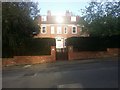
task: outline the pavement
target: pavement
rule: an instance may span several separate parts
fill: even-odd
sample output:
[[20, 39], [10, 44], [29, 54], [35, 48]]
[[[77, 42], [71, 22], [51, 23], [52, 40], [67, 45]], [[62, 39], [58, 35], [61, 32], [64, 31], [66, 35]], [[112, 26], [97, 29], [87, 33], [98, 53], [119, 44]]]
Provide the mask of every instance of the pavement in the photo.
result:
[[66, 61], [58, 61], [54, 63], [49, 63], [30, 65], [26, 65], [14, 66], [4, 67], [3, 70], [3, 88], [118, 88], [118, 57], [109, 57], [111, 58], [106, 58], [92, 59], [84, 60]]
[[52, 62], [48, 63], [36, 64], [31, 64], [21, 65], [7, 66], [2, 68], [3, 70], [6, 69], [6, 70], [12, 68], [10, 69], [15, 69], [28, 68], [32, 66], [36, 66], [37, 68], [37, 66], [44, 67], [47, 65], [52, 66], [56, 66], [67, 65], [78, 64], [82, 63], [80, 64], [94, 63], [101, 62], [112, 61], [116, 61], [120, 60], [120, 57], [108, 57], [104, 58], [100, 58], [94, 59], [89, 59], [75, 60], [71, 60], [67, 61], [69, 60], [63, 60], [65, 61], [61, 60], [54, 62], [50, 63]]

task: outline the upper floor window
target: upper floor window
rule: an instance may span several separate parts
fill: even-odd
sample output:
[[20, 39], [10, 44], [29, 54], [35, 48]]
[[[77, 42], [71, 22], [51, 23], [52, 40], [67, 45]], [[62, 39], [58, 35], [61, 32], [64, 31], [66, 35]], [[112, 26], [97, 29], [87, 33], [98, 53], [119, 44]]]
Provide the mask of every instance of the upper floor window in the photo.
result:
[[57, 34], [62, 34], [62, 29], [59, 25], [57, 28]]
[[51, 26], [51, 34], [55, 34], [54, 26]]
[[64, 27], [64, 34], [65, 34], [69, 33], [67, 31], [67, 27]]
[[76, 21], [76, 17], [75, 16], [71, 16], [71, 21], [75, 22]]
[[45, 34], [46, 32], [47, 34], [46, 28], [47, 27], [43, 26], [42, 26], [41, 30], [42, 28], [41, 33]]
[[42, 18], [42, 21], [47, 21], [47, 17], [45, 16], [40, 17]]
[[76, 34], [77, 32], [77, 28], [78, 27], [74, 26], [72, 28], [72, 34]]

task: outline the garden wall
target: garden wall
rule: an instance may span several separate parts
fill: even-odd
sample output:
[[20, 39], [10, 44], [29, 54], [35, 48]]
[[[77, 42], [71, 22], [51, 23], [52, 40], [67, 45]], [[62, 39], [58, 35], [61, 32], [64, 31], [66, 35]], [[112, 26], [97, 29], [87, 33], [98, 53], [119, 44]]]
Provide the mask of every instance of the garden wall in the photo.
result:
[[8, 66], [15, 65], [28, 64], [35, 64], [49, 62], [55, 62], [56, 60], [56, 55], [55, 46], [51, 46], [51, 55], [47, 55], [37, 56], [15, 56], [12, 58], [3, 58], [2, 62], [2, 66]]
[[72, 60], [83, 59], [98, 58], [108, 57], [119, 56], [120, 56], [119, 52], [120, 50], [120, 48], [107, 48], [107, 51], [84, 51], [74, 52], [73, 50], [73, 46], [68, 46], [68, 60]]

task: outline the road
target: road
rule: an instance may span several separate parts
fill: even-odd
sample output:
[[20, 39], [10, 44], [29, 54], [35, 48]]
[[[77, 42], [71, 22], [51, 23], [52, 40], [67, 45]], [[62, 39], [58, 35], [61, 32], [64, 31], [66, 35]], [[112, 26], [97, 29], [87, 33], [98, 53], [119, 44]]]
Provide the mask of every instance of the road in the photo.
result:
[[3, 82], [2, 81], [3, 88], [118, 88], [118, 60], [115, 58], [106, 58], [104, 59], [85, 60], [69, 61], [61, 61], [54, 63], [50, 63], [33, 65], [29, 65], [17, 66], [7, 67], [3, 68], [3, 72], [2, 76]]

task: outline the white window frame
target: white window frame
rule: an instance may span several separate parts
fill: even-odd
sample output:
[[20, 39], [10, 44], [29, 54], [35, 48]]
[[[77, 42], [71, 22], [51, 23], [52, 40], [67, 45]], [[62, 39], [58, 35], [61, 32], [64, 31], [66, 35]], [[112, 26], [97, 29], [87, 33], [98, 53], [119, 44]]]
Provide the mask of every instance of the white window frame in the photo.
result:
[[[72, 34], [77, 34], [77, 27], [78, 26], [72, 26]], [[73, 28], [75, 27], [76, 29], [75, 33], [74, 31], [73, 33]]]
[[47, 16], [41, 16], [41, 21], [47, 21]]
[[[64, 34], [65, 34], [69, 33], [68, 32], [68, 27], [65, 26], [64, 29]], [[66, 33], [65, 32], [65, 27], [66, 29]]]
[[71, 16], [71, 20], [72, 22], [76, 22], [76, 16]]
[[[47, 32], [46, 26], [42, 26], [41, 28], [41, 32], [42, 34], [46, 34]], [[45, 27], [45, 32], [43, 32], [43, 27]]]
[[62, 34], [62, 27], [61, 26], [57, 26], [57, 34]]
[[55, 34], [55, 27], [53, 26], [51, 26], [51, 34]]

